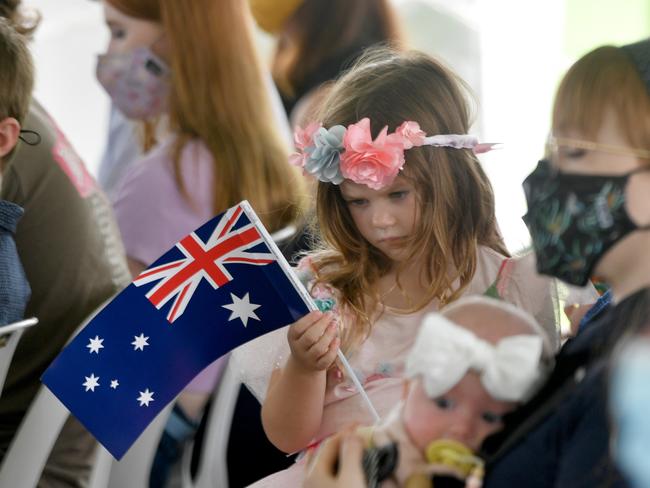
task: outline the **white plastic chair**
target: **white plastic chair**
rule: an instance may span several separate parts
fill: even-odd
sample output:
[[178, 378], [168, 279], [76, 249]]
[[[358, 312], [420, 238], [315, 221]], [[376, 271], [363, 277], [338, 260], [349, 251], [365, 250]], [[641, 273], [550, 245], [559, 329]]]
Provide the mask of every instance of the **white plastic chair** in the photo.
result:
[[[36, 487], [48, 458], [65, 422], [70, 412], [43, 384], [39, 390], [22, 421], [3, 459], [0, 468], [0, 487], [23, 488], [32, 488]], [[100, 311], [109, 300], [107, 300], [80, 325], [72, 336], [70, 340]], [[105, 488], [99, 484], [96, 488]]]
[[3, 460], [0, 470], [0, 486], [15, 488], [35, 488], [39, 480], [44, 466], [55, 442], [69, 414], [68, 410], [64, 406], [45, 386], [41, 386], [39, 391], [22, 422]]
[[193, 481], [190, 472], [190, 468], [193, 446], [185, 449], [182, 461], [181, 472], [182, 488], [228, 488], [227, 461], [227, 450], [231, 424], [241, 383], [235, 369], [229, 361], [214, 393], [212, 405], [207, 422], [199, 464], [195, 479]]
[[8, 370], [16, 348], [19, 341], [25, 329], [34, 325], [38, 322], [36, 318], [31, 318], [9, 324], [0, 327], [0, 392], [2, 391]]
[[88, 488], [107, 488], [110, 475], [110, 471], [114, 460], [110, 453], [102, 446], [98, 444], [96, 458], [91, 473]]

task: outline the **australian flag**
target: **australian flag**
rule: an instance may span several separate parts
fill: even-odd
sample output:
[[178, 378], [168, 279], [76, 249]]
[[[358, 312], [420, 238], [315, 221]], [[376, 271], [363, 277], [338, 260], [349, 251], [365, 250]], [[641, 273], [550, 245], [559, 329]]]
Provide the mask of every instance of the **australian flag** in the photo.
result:
[[295, 321], [309, 311], [309, 298], [248, 203], [243, 202], [208, 222], [184, 238], [146, 270], [102, 310], [57, 357], [43, 375], [42, 381], [110, 452], [119, 460], [160, 411], [200, 372], [215, 360], [243, 343]]

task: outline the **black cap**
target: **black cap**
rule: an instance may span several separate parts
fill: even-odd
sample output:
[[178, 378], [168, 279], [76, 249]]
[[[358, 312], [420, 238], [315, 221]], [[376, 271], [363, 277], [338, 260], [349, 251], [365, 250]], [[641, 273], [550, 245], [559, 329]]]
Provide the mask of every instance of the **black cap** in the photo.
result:
[[628, 45], [622, 46], [622, 49], [629, 55], [637, 69], [648, 90], [649, 95], [650, 93], [650, 38]]

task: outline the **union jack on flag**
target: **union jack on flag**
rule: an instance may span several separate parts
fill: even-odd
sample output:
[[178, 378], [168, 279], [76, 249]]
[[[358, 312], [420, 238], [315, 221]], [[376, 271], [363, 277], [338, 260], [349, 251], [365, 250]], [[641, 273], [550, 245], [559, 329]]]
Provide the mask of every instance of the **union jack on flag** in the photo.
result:
[[253, 265], [266, 265], [275, 261], [274, 254], [249, 252], [249, 250], [262, 242], [262, 235], [252, 222], [235, 230], [236, 225], [244, 213], [241, 205], [230, 209], [222, 215], [207, 242], [204, 242], [193, 232], [180, 241], [176, 245], [183, 255], [182, 259], [152, 267], [141, 273], [134, 283], [137, 287], [157, 281], [160, 282], [145, 295], [158, 310], [163, 307], [169, 300], [174, 299], [166, 318], [171, 324], [183, 314], [200, 282], [204, 279], [215, 289], [225, 285], [233, 279], [225, 265], [229, 263], [243, 263]]
[[243, 202], [206, 223], [182, 239], [99, 312], [57, 357], [43, 375], [42, 381], [113, 455], [119, 459], [160, 411], [199, 373], [212, 362], [241, 344], [291, 323], [307, 313], [309, 298], [247, 202]]

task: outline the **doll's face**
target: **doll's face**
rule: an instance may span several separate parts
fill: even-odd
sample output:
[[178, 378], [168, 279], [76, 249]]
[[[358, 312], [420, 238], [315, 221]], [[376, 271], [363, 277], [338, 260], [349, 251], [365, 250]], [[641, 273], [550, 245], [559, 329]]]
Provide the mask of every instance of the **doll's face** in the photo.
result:
[[428, 397], [419, 379], [411, 380], [403, 412], [403, 420], [405, 428], [413, 443], [423, 451], [432, 440], [449, 439], [457, 441], [476, 452], [486, 437], [502, 428], [502, 416], [515, 408], [516, 403], [499, 401], [491, 397], [481, 384], [479, 377], [476, 373], [471, 372], [466, 374], [457, 385], [444, 395], [434, 399]]

